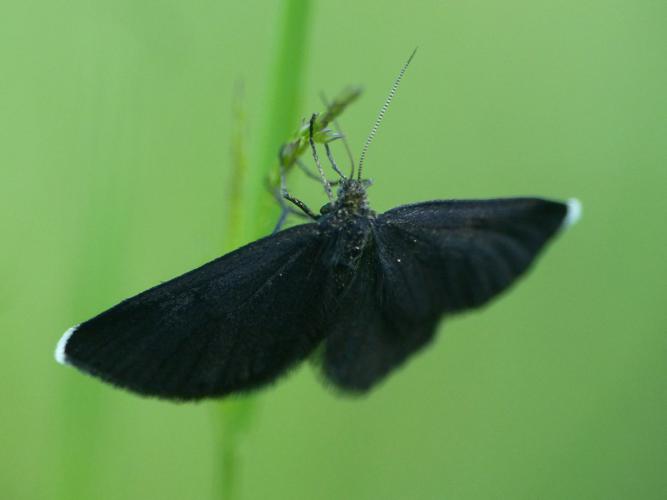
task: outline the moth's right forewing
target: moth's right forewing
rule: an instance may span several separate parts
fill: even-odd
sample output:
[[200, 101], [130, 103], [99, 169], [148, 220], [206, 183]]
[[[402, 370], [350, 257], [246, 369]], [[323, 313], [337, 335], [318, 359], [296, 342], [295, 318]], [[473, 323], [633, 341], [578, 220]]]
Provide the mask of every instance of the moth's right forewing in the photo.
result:
[[347, 289], [335, 323], [325, 341], [323, 353], [323, 372], [331, 382], [345, 391], [363, 392], [373, 387], [429, 342], [433, 338], [438, 321], [445, 315], [480, 306], [507, 288], [529, 267], [546, 243], [560, 228], [567, 210], [565, 204], [537, 199], [518, 198], [501, 200], [432, 202], [400, 207], [381, 215], [372, 222], [372, 239], [365, 251], [355, 277]]
[[384, 274], [400, 277], [404, 289], [390, 289], [387, 293], [397, 309], [408, 315], [412, 314], [437, 315], [464, 310], [482, 305], [508, 287], [528, 269], [545, 245], [560, 229], [567, 214], [567, 204], [535, 198], [511, 198], [488, 200], [437, 201], [399, 207], [383, 214], [378, 218], [377, 227], [385, 254], [382, 258]]
[[273, 380], [288, 368], [306, 357], [321, 341], [326, 320], [319, 300], [325, 284], [321, 262], [322, 240], [316, 223], [292, 228], [250, 244], [199, 268], [129, 299], [77, 327], [64, 346], [64, 357], [67, 362], [117, 385], [143, 394], [176, 399], [197, 399], [253, 389]]

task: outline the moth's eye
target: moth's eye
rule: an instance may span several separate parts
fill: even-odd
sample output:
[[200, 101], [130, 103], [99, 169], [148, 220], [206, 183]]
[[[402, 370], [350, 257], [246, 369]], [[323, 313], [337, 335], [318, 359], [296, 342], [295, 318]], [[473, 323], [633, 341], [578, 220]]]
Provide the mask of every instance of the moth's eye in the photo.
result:
[[333, 206], [331, 203], [327, 203], [320, 208], [320, 214], [324, 215], [331, 212], [333, 210]]

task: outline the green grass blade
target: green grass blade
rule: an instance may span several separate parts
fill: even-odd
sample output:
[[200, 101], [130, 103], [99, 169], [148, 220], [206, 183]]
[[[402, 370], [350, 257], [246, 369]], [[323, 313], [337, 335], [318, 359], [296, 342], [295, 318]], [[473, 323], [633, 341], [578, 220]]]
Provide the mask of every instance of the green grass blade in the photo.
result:
[[[269, 87], [270, 105], [267, 109], [259, 164], [246, 172], [245, 164], [247, 156], [244, 148], [242, 111], [236, 114], [235, 129], [232, 146], [233, 164], [232, 185], [235, 190], [245, 183], [244, 191], [238, 190], [231, 198], [231, 204], [227, 240], [235, 246], [243, 241], [255, 239], [268, 233], [278, 214], [278, 208], [266, 187], [266, 180], [269, 176], [270, 169], [276, 165], [278, 148], [293, 127], [299, 116], [298, 106], [303, 84], [302, 75], [307, 53], [308, 22], [311, 2], [306, 0], [287, 0], [280, 30], [277, 56]], [[257, 409], [257, 396], [243, 396], [233, 400], [224, 401], [216, 405], [214, 416], [217, 429], [218, 457], [218, 469], [216, 473], [217, 491], [220, 499], [231, 500], [239, 497], [239, 479], [241, 465], [238, 453], [239, 443], [250, 428]]]
[[279, 209], [266, 188], [266, 180], [278, 163], [278, 152], [285, 137], [289, 137], [300, 117], [299, 105], [303, 87], [303, 73], [308, 51], [309, 16], [312, 3], [308, 0], [286, 0], [284, 14], [278, 42], [278, 48], [268, 92], [269, 104], [266, 110], [261, 148], [259, 152], [259, 162], [249, 173], [246, 186], [247, 197], [245, 215], [246, 238], [251, 239], [266, 235], [270, 231], [278, 216]]

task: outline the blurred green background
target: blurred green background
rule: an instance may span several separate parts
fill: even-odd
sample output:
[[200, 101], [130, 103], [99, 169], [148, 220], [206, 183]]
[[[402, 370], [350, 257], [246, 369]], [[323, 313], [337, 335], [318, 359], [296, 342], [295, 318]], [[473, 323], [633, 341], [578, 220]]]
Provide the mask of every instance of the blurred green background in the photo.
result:
[[[667, 498], [667, 281], [665, 217], [667, 213], [667, 3], [661, 0], [528, 1], [293, 2], [302, 38], [286, 65], [279, 57], [287, 25], [283, 2], [80, 0], [65, 2], [2, 0], [0, 7], [0, 208], [2, 258], [0, 262], [0, 332], [3, 342], [0, 378], [0, 497], [10, 499], [223, 498], [225, 476], [234, 481], [234, 499], [656, 499]], [[344, 399], [323, 388], [307, 364], [253, 399], [248, 407], [212, 402], [179, 405], [136, 397], [54, 363], [52, 350], [63, 331], [128, 296], [206, 262], [233, 246], [228, 230], [233, 135], [241, 130], [246, 138], [251, 196], [258, 196], [266, 146], [288, 138], [272, 136], [272, 121], [286, 117], [274, 101], [284, 77], [299, 83], [296, 103], [287, 103], [295, 119], [321, 109], [318, 92], [336, 93], [349, 84], [364, 84], [365, 95], [343, 115], [342, 124], [357, 154], [399, 68], [416, 44], [420, 49], [369, 153], [365, 173], [376, 181], [369, 194], [375, 210], [426, 199], [534, 195], [558, 198], [577, 196], [584, 202], [584, 219], [550, 247], [534, 271], [515, 289], [482, 312], [446, 321], [437, 342], [365, 399]], [[290, 188], [318, 208], [325, 200], [320, 186], [293, 175]], [[253, 226], [269, 224], [275, 214], [253, 210], [246, 198]], [[225, 446], [234, 458], [233, 468], [223, 475]], [[233, 117], [234, 100], [243, 104], [245, 122]]]

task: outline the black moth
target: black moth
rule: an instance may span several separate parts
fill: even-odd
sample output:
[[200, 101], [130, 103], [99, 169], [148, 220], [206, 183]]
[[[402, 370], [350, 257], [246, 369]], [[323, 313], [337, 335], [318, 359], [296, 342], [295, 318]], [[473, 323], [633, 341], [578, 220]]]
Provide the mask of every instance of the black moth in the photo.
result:
[[[284, 190], [283, 195], [316, 220], [275, 233], [249, 244], [181, 276], [143, 292], [68, 330], [56, 347], [56, 359], [139, 394], [179, 400], [194, 400], [253, 390], [272, 381], [317, 351], [326, 380], [346, 392], [366, 392], [433, 338], [440, 320], [445, 316], [479, 307], [503, 291], [528, 269], [545, 244], [564, 227], [577, 220], [581, 208], [576, 199], [566, 203], [535, 198], [447, 201], [434, 201], [398, 207], [378, 215], [367, 204], [366, 189], [370, 182], [361, 178], [361, 168], [366, 149], [410, 59], [398, 77], [363, 150], [357, 176], [344, 177], [328, 155], [341, 179], [335, 200], [327, 180], [322, 178], [331, 200], [317, 216]], [[312, 136], [312, 119], [310, 143], [318, 168], [322, 173]]]

